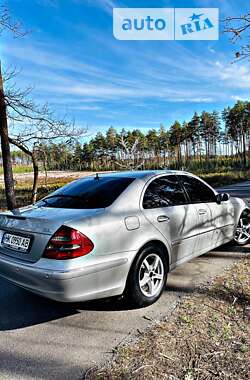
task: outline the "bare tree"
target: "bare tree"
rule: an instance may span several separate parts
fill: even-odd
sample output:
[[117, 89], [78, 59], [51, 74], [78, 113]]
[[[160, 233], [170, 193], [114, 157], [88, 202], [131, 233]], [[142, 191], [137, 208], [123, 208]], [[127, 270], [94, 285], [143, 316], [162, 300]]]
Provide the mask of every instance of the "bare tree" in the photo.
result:
[[115, 160], [115, 163], [119, 168], [129, 170], [134, 170], [138, 169], [142, 167], [144, 163], [144, 159], [142, 162], [138, 162], [137, 156], [138, 150], [139, 140], [137, 137], [130, 148], [127, 140], [126, 142], [126, 140], [122, 134], [118, 142], [122, 150], [122, 156], [123, 156], [121, 161]]
[[[2, 151], [6, 197], [8, 210], [16, 208], [16, 202], [13, 175], [10, 147], [9, 143], [13, 144], [30, 157], [33, 164], [34, 175], [32, 195], [32, 204], [36, 201], [37, 195], [39, 167], [38, 165], [37, 146], [42, 143], [57, 140], [70, 139], [78, 137], [85, 133], [87, 129], [76, 129], [73, 122], [69, 122], [64, 118], [58, 119], [47, 104], [40, 106], [33, 101], [31, 97], [32, 88], [22, 89], [18, 88], [14, 80], [18, 73], [15, 69], [10, 70], [2, 76], [0, 64], [0, 128]], [[15, 37], [22, 37], [27, 33], [22, 30], [21, 24], [12, 20], [6, 7], [0, 5], [0, 34], [5, 30], [11, 31]], [[8, 121], [12, 123], [11, 133], [9, 135]], [[5, 92], [3, 87], [5, 84]]]
[[[16, 201], [13, 176], [11, 156], [9, 141], [8, 136], [9, 136], [7, 114], [7, 108], [5, 100], [4, 83], [2, 74], [1, 59], [0, 62], [0, 130], [1, 142], [2, 156], [4, 176], [5, 187], [5, 191], [7, 204], [8, 209], [14, 209], [16, 206]], [[0, 35], [6, 30], [11, 32], [14, 37], [20, 37], [25, 34], [20, 23], [13, 21], [11, 17], [7, 8], [3, 4], [0, 8]]]
[[227, 17], [224, 21], [224, 33], [229, 33], [231, 36], [230, 41], [235, 44], [240, 42], [240, 45], [238, 50], [235, 54], [236, 59], [238, 60], [248, 58], [250, 57], [250, 44], [247, 40], [246, 43], [242, 42], [244, 38], [248, 38], [249, 40], [249, 34], [247, 34], [250, 30], [250, 13], [246, 13], [246, 14], [241, 16], [235, 17]]
[[[31, 158], [33, 165], [34, 174], [32, 196], [32, 203], [36, 202], [37, 194], [39, 169], [38, 162], [39, 160], [38, 155], [40, 151], [38, 148], [40, 144], [55, 141], [71, 140], [81, 136], [86, 133], [86, 128], [76, 128], [73, 121], [69, 121], [65, 118], [57, 119], [54, 113], [47, 104], [40, 106], [33, 101], [30, 97], [32, 89], [28, 88], [24, 90], [18, 89], [15, 84], [8, 86], [8, 87], [5, 93], [5, 101], [7, 108], [7, 112], [8, 118], [11, 122], [11, 129], [9, 141], [21, 150]], [[13, 79], [16, 73], [14, 72], [7, 75], [9, 80]]]
[[24, 30], [21, 23], [17, 21], [13, 20], [13, 19], [10, 14], [9, 11], [8, 7], [6, 5], [2, 4], [0, 7], [0, 34], [4, 31], [6, 30], [11, 32], [12, 33], [14, 37], [23, 37], [26, 33], [27, 35], [27, 31], [24, 31]]
[[7, 117], [7, 113], [5, 99], [4, 94], [3, 81], [1, 67], [1, 60], [0, 62], [0, 128], [1, 142], [2, 156], [4, 177], [5, 187], [6, 200], [8, 209], [14, 209], [16, 206], [16, 202], [13, 176], [11, 156], [9, 140], [8, 124]]

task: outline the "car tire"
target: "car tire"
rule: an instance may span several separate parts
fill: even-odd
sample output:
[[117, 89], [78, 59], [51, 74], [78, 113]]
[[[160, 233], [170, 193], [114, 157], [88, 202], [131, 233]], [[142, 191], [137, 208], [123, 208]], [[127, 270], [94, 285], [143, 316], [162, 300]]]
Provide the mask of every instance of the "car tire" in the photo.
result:
[[250, 211], [246, 210], [244, 211], [243, 211], [240, 217], [235, 233], [234, 239], [234, 243], [235, 243], [240, 246], [243, 246], [249, 243], [250, 243]]
[[144, 247], [136, 258], [129, 273], [125, 293], [125, 298], [129, 305], [136, 307], [143, 307], [151, 305], [159, 299], [166, 285], [168, 266], [166, 255], [164, 251], [157, 244], [149, 244]]

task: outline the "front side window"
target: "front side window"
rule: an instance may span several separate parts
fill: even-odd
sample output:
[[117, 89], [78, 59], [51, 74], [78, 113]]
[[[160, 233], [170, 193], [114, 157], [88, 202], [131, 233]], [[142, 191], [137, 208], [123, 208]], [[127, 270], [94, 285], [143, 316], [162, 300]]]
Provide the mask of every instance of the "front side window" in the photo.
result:
[[168, 175], [170, 176], [161, 177], [154, 180], [150, 183], [145, 192], [143, 200], [143, 208], [146, 209], [158, 208], [171, 206], [184, 204], [187, 203], [186, 199], [185, 194], [182, 187], [178, 181], [177, 177], [173, 175]]
[[40, 206], [56, 208], [90, 209], [104, 208], [110, 206], [121, 194], [134, 180], [134, 178], [117, 177], [107, 176], [101, 176], [97, 178], [93, 177], [87, 177], [69, 184], [59, 189], [47, 197], [38, 202], [37, 205]]
[[192, 203], [211, 202], [215, 202], [215, 195], [213, 191], [205, 184], [198, 179], [196, 178], [183, 175], [179, 176], [179, 177], [182, 182], [189, 197], [191, 202]]

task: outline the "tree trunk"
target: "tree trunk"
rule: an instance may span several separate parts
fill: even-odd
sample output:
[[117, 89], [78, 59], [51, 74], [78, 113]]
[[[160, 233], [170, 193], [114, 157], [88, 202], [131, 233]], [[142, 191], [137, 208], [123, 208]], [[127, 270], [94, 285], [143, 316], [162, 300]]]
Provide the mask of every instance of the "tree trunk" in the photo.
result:
[[243, 163], [245, 169], [247, 165], [246, 149], [246, 145], [245, 134], [243, 130], [242, 135], [242, 141], [243, 157]]
[[17, 147], [31, 158], [33, 166], [33, 182], [32, 193], [31, 202], [34, 203], [35, 203], [37, 198], [38, 180], [39, 169], [36, 157], [34, 152], [30, 151], [28, 148], [18, 141], [9, 137], [9, 142]]
[[8, 127], [6, 107], [4, 96], [3, 81], [1, 70], [1, 61], [0, 64], [0, 129], [1, 141], [2, 157], [3, 165], [4, 179], [5, 187], [6, 201], [8, 209], [12, 210], [16, 208], [16, 199], [15, 194], [13, 174], [11, 156], [9, 140], [8, 131]]
[[31, 200], [33, 205], [35, 203], [37, 199], [38, 181], [39, 169], [36, 157], [34, 153], [32, 153], [31, 158], [32, 158], [33, 170], [33, 182], [32, 195], [32, 199]]
[[43, 167], [45, 175], [45, 179], [44, 183], [46, 187], [47, 191], [48, 189], [48, 179], [47, 164], [47, 159], [45, 155], [43, 162]]

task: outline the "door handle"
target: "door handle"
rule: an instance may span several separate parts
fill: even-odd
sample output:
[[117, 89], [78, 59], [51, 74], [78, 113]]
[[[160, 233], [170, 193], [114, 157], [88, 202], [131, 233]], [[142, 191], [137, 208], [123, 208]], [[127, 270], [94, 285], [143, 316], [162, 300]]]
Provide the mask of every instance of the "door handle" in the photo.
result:
[[157, 221], [160, 222], [169, 222], [170, 218], [166, 215], [161, 215], [157, 217]]
[[200, 209], [199, 211], [199, 215], [203, 215], [207, 214], [207, 211], [203, 209]]

